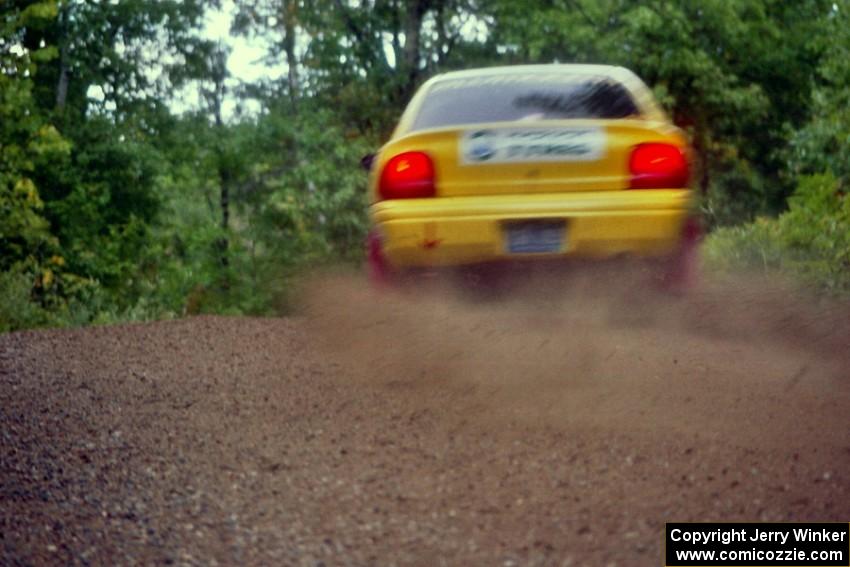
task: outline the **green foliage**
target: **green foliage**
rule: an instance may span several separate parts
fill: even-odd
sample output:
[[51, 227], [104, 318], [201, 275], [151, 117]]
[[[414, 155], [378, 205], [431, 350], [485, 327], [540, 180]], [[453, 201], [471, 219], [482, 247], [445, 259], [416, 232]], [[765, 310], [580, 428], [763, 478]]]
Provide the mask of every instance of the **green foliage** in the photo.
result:
[[0, 268], [6, 269], [15, 262], [25, 258], [30, 250], [40, 248], [50, 242], [49, 226], [43, 215], [43, 201], [32, 178], [39, 158], [52, 159], [69, 151], [68, 145], [53, 127], [38, 117], [32, 94], [33, 84], [31, 76], [35, 68], [30, 54], [15, 54], [10, 47], [17, 37], [23, 22], [36, 20], [39, 13], [49, 12], [49, 5], [34, 4], [16, 18], [4, 18], [0, 41], [0, 131], [0, 221]]
[[710, 235], [704, 248], [704, 254], [709, 266], [724, 271], [756, 268], [767, 273], [780, 272], [835, 293], [850, 294], [850, 197], [840, 190], [838, 181], [830, 174], [803, 177], [789, 202], [789, 210], [775, 219], [761, 218], [750, 224], [720, 229]]
[[[164, 196], [159, 192], [161, 171], [166, 163], [156, 148], [156, 136], [173, 121], [165, 107], [164, 89], [178, 84], [187, 74], [189, 53], [203, 54], [204, 43], [195, 37], [192, 28], [204, 11], [199, 2], [123, 2], [113, 5], [67, 0], [59, 2], [11, 2], [0, 20], [0, 262], [3, 305], [0, 311], [0, 329], [9, 330], [28, 326], [78, 324], [168, 313], [169, 305], [157, 297], [156, 284], [159, 260], [155, 255], [158, 243], [155, 227]], [[179, 73], [170, 73], [166, 65], [156, 82], [150, 72], [151, 56], [183, 62]], [[101, 86], [105, 96], [100, 105], [88, 103], [89, 86]]]
[[[8, 0], [0, 22], [0, 332], [41, 325], [70, 325], [204, 313], [265, 314], [285, 306], [293, 274], [311, 264], [360, 261], [366, 228], [365, 177], [357, 161], [384, 141], [414, 89], [431, 74], [458, 68], [528, 62], [589, 62], [623, 64], [646, 79], [673, 120], [690, 134], [697, 155], [696, 174], [705, 215], [714, 231], [706, 249], [711, 264], [728, 269], [745, 265], [792, 273], [836, 291], [848, 289], [848, 220], [846, 190], [850, 168], [850, 1], [686, 0], [411, 0], [399, 3], [382, 0], [237, 0], [233, 31], [269, 45], [268, 60], [290, 65], [282, 78], [238, 86], [227, 74], [227, 50], [204, 39], [199, 32], [205, 9], [219, 7], [219, 1], [121, 0], [111, 2]], [[177, 117], [171, 105], [175, 89], [192, 84], [199, 90], [201, 107]], [[227, 118], [223, 109], [229, 101], [241, 106], [250, 99], [260, 112]]]
[[39, 164], [46, 160], [61, 159], [70, 152], [70, 145], [53, 126], [39, 116], [33, 96], [32, 73], [37, 69], [33, 59], [45, 56], [46, 50], [41, 49], [34, 53], [23, 53], [9, 48], [19, 36], [23, 24], [40, 25], [56, 11], [52, 2], [32, 4], [12, 17], [3, 18], [0, 39], [0, 271], [0, 332], [21, 327], [53, 323], [61, 318], [56, 312], [66, 306], [68, 298], [76, 292], [74, 274], [67, 271], [56, 239], [44, 214], [44, 203], [34, 180]]
[[667, 1], [639, 2], [625, 0], [575, 1], [567, 2], [496, 2], [494, 35], [513, 62], [559, 61], [618, 63], [632, 69], [651, 85], [674, 121], [690, 133], [697, 157], [697, 184], [707, 197], [706, 217], [712, 226], [735, 223], [750, 219], [754, 214], [781, 210], [795, 180], [784, 174], [784, 156], [790, 132], [801, 126], [808, 117], [811, 105], [810, 94], [818, 58], [832, 46], [823, 36], [824, 20], [830, 17], [832, 2], [820, 1], [777, 3], [766, 0]]
[[[823, 54], [814, 82], [810, 103], [812, 110], [810, 121], [789, 135], [789, 145], [779, 153], [787, 161], [781, 171], [785, 178], [796, 180], [798, 186], [788, 201], [788, 210], [775, 219], [760, 218], [751, 224], [718, 230], [708, 238], [706, 249], [709, 264], [722, 269], [757, 267], [766, 272], [779, 271], [832, 292], [845, 294], [850, 292], [850, 200], [845, 196], [850, 176], [850, 50], [850, 2], [835, 3], [811, 41]], [[731, 209], [736, 203], [728, 202], [720, 205]]]
[[[306, 265], [338, 259], [358, 260], [366, 229], [365, 174], [353, 165], [373, 146], [360, 136], [346, 140], [346, 135], [332, 123], [333, 115], [325, 110], [305, 107], [293, 121], [284, 107], [277, 107], [260, 121], [227, 126], [215, 142], [209, 139], [202, 123], [195, 122], [196, 133], [192, 162], [208, 165], [192, 170], [182, 170], [181, 177], [168, 181], [174, 199], [165, 219], [173, 246], [170, 253], [180, 257], [183, 264], [194, 266], [195, 279], [185, 281], [175, 294], [190, 298], [187, 310], [265, 313], [285, 300], [288, 279], [294, 271]], [[218, 199], [221, 180], [217, 168], [224, 165], [229, 173], [231, 208], [231, 223], [226, 231], [220, 225]], [[225, 238], [228, 242], [228, 265], [223, 267], [216, 243]], [[210, 152], [208, 148], [218, 145], [220, 152]]]
[[811, 100], [813, 109], [811, 121], [791, 136], [791, 144], [788, 152], [789, 172], [794, 175], [807, 174], [829, 171], [846, 182], [850, 181], [850, 2], [844, 1], [827, 17], [822, 34], [816, 40], [823, 45], [824, 57], [818, 69], [818, 81]]

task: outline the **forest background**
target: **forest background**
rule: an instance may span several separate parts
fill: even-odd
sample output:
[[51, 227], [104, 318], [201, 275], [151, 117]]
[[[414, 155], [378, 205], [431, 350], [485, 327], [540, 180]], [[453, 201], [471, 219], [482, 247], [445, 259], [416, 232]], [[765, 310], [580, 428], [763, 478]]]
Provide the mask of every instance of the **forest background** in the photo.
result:
[[[0, 330], [172, 317], [196, 313], [265, 314], [286, 309], [294, 276], [308, 265], [361, 262], [366, 223], [365, 174], [358, 166], [359, 158], [381, 146], [416, 87], [434, 73], [478, 66], [559, 61], [619, 64], [632, 69], [648, 83], [673, 120], [691, 136], [697, 159], [696, 183], [702, 191], [701, 210], [710, 231], [703, 253], [708, 268], [722, 271], [748, 268], [789, 275], [828, 294], [850, 294], [850, 17], [850, 0], [523, 0], [234, 0], [230, 33], [268, 47], [265, 62], [287, 69], [279, 78], [239, 83], [228, 73], [228, 47], [203, 35], [205, 18], [222, 3], [197, 0], [0, 0]], [[178, 102], [185, 92], [196, 93], [196, 105]]]

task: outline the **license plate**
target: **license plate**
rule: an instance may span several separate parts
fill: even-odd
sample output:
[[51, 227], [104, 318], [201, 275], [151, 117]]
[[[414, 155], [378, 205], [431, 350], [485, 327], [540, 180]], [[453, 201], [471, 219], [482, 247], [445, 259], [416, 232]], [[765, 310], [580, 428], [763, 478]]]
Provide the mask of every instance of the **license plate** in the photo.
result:
[[534, 221], [530, 222], [512, 223], [505, 226], [507, 249], [508, 253], [515, 254], [556, 253], [562, 250], [566, 241], [566, 224], [561, 221]]

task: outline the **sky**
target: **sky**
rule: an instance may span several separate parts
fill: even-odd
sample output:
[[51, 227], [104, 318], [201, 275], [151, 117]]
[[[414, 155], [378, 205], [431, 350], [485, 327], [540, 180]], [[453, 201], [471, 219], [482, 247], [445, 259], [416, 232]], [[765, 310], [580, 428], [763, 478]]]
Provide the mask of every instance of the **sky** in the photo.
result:
[[228, 63], [228, 68], [233, 77], [241, 81], [249, 82], [264, 78], [277, 78], [286, 72], [286, 66], [282, 63], [276, 66], [269, 66], [259, 61], [267, 53], [268, 45], [259, 38], [248, 39], [231, 35], [230, 26], [235, 10], [234, 2], [226, 0], [222, 3], [222, 9], [209, 11], [206, 18], [206, 23], [203, 34], [207, 38], [220, 41], [229, 46], [232, 50]]
[[[287, 74], [287, 66], [283, 60], [272, 65], [262, 60], [269, 52], [270, 45], [268, 41], [256, 36], [248, 38], [231, 34], [230, 27], [237, 8], [232, 0], [222, 0], [220, 9], [208, 9], [201, 35], [208, 39], [221, 42], [229, 48], [228, 68], [231, 78], [228, 85], [232, 93], [242, 83], [253, 83], [264, 80], [275, 80]], [[171, 106], [172, 110], [178, 113], [194, 110], [201, 107], [201, 97], [197, 84], [187, 86], [175, 93]], [[230, 96], [225, 101], [222, 108], [225, 119], [233, 119], [239, 112], [250, 114], [259, 113], [260, 107], [258, 102]], [[486, 24], [475, 18], [468, 18], [462, 25], [462, 34], [469, 38], [486, 39]], [[89, 92], [90, 99], [103, 100], [103, 92], [99, 86], [93, 86]], [[394, 67], [394, 54], [388, 38], [384, 46], [389, 64]], [[306, 45], [298, 45], [299, 50], [306, 49]]]
[[[230, 27], [236, 8], [232, 0], [223, 0], [221, 9], [216, 10], [210, 9], [206, 14], [204, 27], [201, 34], [205, 38], [220, 42], [231, 49], [228, 61], [228, 68], [231, 78], [227, 84], [231, 91], [241, 83], [255, 82], [264, 79], [277, 79], [287, 72], [286, 64], [282, 62], [278, 65], [270, 65], [260, 60], [268, 53], [269, 44], [261, 38], [255, 37], [249, 39], [231, 34]], [[174, 93], [170, 106], [177, 113], [195, 110], [201, 107], [201, 98], [197, 84], [189, 84]], [[231, 96], [224, 101], [221, 109], [226, 120], [232, 118], [237, 114], [237, 97]], [[89, 98], [95, 101], [103, 101], [105, 95], [100, 85], [92, 85], [87, 93]], [[242, 112], [250, 114], [258, 112], [260, 108], [259, 104], [253, 101], [241, 100]], [[154, 77], [162, 70], [158, 68], [152, 68], [151, 73]], [[110, 110], [108, 102], [105, 110]]]
[[[205, 38], [220, 42], [231, 49], [228, 61], [228, 70], [231, 76], [228, 86], [232, 90], [241, 83], [255, 82], [264, 79], [276, 79], [288, 72], [285, 63], [270, 65], [261, 60], [268, 53], [269, 43], [258, 37], [247, 38], [230, 34], [230, 26], [236, 9], [232, 0], [223, 0], [221, 9], [216, 10], [210, 9], [205, 18], [205, 23], [202, 34]], [[172, 106], [173, 111], [182, 112], [200, 108], [200, 96], [196, 85], [189, 85], [176, 94]], [[234, 117], [237, 113], [237, 98], [231, 96], [224, 101], [222, 112], [226, 120]], [[260, 107], [256, 101], [240, 100], [241, 112], [251, 114], [258, 112]]]

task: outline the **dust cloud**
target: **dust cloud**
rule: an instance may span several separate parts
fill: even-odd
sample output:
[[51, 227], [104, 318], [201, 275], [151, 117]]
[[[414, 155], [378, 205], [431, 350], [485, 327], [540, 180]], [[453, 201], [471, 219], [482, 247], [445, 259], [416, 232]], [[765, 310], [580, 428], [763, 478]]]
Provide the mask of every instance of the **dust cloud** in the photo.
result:
[[673, 294], [650, 284], [637, 269], [621, 266], [534, 275], [484, 293], [443, 281], [428, 281], [391, 290], [373, 289], [361, 274], [324, 274], [310, 278], [304, 285], [305, 314], [312, 337], [324, 355], [346, 367], [346, 378], [364, 386], [398, 391], [410, 403], [436, 408], [454, 419], [472, 420], [489, 427], [515, 421], [563, 429], [611, 429], [641, 432], [652, 436], [681, 435], [748, 446], [847, 445], [846, 413], [850, 400], [850, 309], [847, 304], [815, 298], [776, 282], [744, 277], [723, 281], [708, 280], [686, 294]]

